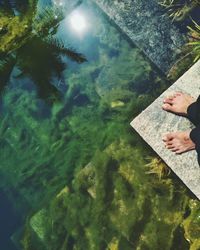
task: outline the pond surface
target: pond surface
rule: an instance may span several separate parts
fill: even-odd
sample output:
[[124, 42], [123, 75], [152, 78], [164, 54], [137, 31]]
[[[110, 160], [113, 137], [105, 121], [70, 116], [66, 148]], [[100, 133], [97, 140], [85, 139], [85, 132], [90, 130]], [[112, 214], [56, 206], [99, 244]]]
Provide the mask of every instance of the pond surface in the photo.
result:
[[0, 236], [1, 248], [4, 249], [15, 250], [16, 248], [14, 244], [10, 239], [11, 236], [12, 238], [12, 235], [18, 228], [20, 224], [20, 218], [18, 214], [14, 211], [12, 203], [9, 200], [5, 193], [1, 191], [0, 194], [0, 201], [1, 199], [0, 208], [0, 225], [1, 223], [0, 232]]
[[[48, 11], [39, 16], [35, 24], [35, 29], [23, 43], [13, 54], [7, 76], [2, 79], [0, 109], [0, 135], [1, 153], [0, 157], [1, 189], [6, 191], [12, 199], [14, 208], [22, 218], [18, 225], [25, 224], [25, 229], [21, 236], [22, 249], [59, 249], [134, 249], [173, 249], [178, 249], [177, 238], [183, 242], [181, 250], [189, 248], [179, 227], [185, 213], [187, 196], [185, 189], [172, 175], [161, 180], [152, 169], [155, 164], [162, 168], [163, 164], [130, 127], [129, 122], [169, 86], [169, 82], [142, 53], [139, 49], [134, 46], [96, 5], [89, 1], [84, 1], [69, 11], [56, 0], [55, 5], [64, 11], [65, 16], [59, 20], [60, 13]], [[16, 225], [10, 228], [9, 223], [1, 223], [0, 227], [6, 231], [5, 243], [16, 228]], [[14, 220], [12, 213], [9, 208], [5, 214], [7, 221]], [[47, 1], [41, 2], [39, 10], [48, 5]], [[48, 24], [43, 28], [39, 26], [48, 20]], [[3, 250], [12, 250], [9, 246]], [[146, 172], [155, 174], [149, 176]], [[0, 209], [4, 211], [2, 204]]]

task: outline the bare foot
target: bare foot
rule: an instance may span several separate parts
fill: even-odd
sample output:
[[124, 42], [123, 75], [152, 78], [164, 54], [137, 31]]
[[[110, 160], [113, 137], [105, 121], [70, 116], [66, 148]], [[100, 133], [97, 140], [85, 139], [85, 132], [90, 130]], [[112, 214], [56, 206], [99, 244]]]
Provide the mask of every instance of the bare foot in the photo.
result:
[[185, 131], [183, 132], [174, 132], [166, 134], [163, 138], [164, 144], [165, 142], [165, 147], [170, 150], [176, 153], [176, 154], [180, 154], [191, 150], [195, 149], [195, 145], [191, 139], [190, 138], [190, 131]]
[[186, 116], [187, 114], [187, 110], [189, 106], [190, 105], [196, 101], [193, 97], [187, 94], [181, 92], [177, 92], [172, 96], [170, 96], [164, 99], [163, 102], [162, 108], [167, 111], [172, 112], [179, 115]]

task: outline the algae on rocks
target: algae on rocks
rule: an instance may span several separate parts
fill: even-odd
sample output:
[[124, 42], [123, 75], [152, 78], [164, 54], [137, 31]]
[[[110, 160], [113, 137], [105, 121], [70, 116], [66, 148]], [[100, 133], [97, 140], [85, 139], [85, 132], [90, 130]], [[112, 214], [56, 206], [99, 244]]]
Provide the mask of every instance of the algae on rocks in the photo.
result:
[[[23, 50], [23, 58], [19, 53], [17, 59], [21, 62], [12, 70], [8, 69], [6, 77], [8, 81], [1, 96], [0, 111], [0, 141], [2, 148], [0, 171], [2, 178], [1, 187], [14, 191], [13, 200], [20, 205], [22, 196], [29, 206], [30, 211], [24, 231], [23, 246], [25, 250], [36, 249], [60, 250], [69, 249], [105, 249], [111, 247], [118, 247], [118, 249], [132, 249], [134, 244], [139, 250], [149, 246], [154, 250], [158, 246], [168, 250], [173, 246], [178, 238], [184, 239], [183, 234], [177, 230], [180, 225], [186, 209], [188, 197], [184, 188], [173, 179], [168, 178], [160, 180], [147, 175], [145, 165], [149, 162], [146, 157], [154, 155], [144, 144], [137, 134], [130, 132], [129, 122], [132, 117], [140, 112], [164, 90], [168, 87], [169, 83], [139, 51], [136, 47], [131, 45], [107, 19], [99, 10], [87, 4], [87, 10], [92, 8], [94, 27], [86, 40], [74, 40], [74, 45], [77, 45], [77, 51], [83, 52], [88, 61], [83, 64], [76, 64], [64, 55], [55, 51], [55, 44], [50, 43], [46, 49], [46, 43], [42, 43], [35, 55], [46, 53], [49, 59], [54, 54], [53, 66], [45, 68], [45, 74], [48, 78], [43, 79], [44, 86], [39, 85], [41, 78], [32, 77], [32, 69], [38, 68], [42, 61], [22, 60], [30, 57], [29, 51]], [[60, 98], [51, 100], [52, 86], [59, 90]], [[62, 34], [62, 21], [58, 29], [58, 34], [65, 39], [70, 39], [69, 32]], [[43, 92], [47, 98], [42, 98], [38, 91], [39, 86], [43, 87]], [[20, 65], [27, 69], [28, 74], [23, 75]], [[58, 66], [60, 74], [56, 74], [54, 66]], [[88, 42], [90, 38], [93, 46]]]
[[[44, 224], [41, 216], [43, 209], [34, 215], [28, 223], [30, 231], [34, 230], [48, 250], [68, 249], [110, 249], [110, 246], [114, 246], [118, 249], [142, 249], [146, 248], [151, 249], [175, 249], [174, 241], [181, 235], [176, 235], [175, 232], [183, 220], [188, 199], [183, 196], [177, 200], [177, 192], [185, 192], [182, 188], [178, 190], [169, 178], [165, 180], [158, 180], [156, 185], [152, 179], [148, 185], [144, 185], [149, 177], [145, 175], [143, 167], [146, 162], [142, 158], [138, 149], [134, 149], [124, 141], [117, 141], [112, 144], [103, 152], [98, 151], [90, 163], [84, 168], [76, 172], [73, 182], [71, 187], [66, 189], [52, 199], [45, 208], [46, 219]], [[182, 241], [187, 245], [186, 241], [183, 237]], [[32, 222], [38, 221], [37, 226]], [[165, 203], [162, 202], [165, 195]], [[27, 231], [23, 236], [26, 238]], [[32, 248], [24, 248], [28, 250]], [[45, 238], [43, 235], [45, 231]]]

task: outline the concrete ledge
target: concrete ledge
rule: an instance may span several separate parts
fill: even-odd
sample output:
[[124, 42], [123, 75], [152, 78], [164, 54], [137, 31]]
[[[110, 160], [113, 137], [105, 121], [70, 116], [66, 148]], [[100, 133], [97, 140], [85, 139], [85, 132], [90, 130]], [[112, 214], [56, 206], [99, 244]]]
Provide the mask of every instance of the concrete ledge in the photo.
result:
[[163, 8], [159, 5], [157, 0], [153, 0], [149, 1], [145, 0], [93, 0], [115, 23], [130, 39], [133, 43], [137, 45], [160, 70], [167, 74], [173, 64], [177, 61], [177, 57], [181, 51], [180, 49], [185, 43], [185, 38], [180, 32], [167, 15], [164, 15]]
[[200, 168], [197, 161], [197, 155], [195, 151], [191, 151], [180, 155], [176, 155], [172, 152], [166, 149], [163, 144], [162, 139], [162, 135], [168, 132], [175, 131], [184, 130], [188, 130], [194, 126], [185, 118], [163, 111], [161, 107], [164, 96], [165, 97], [176, 91], [181, 91], [189, 94], [195, 97], [198, 97], [200, 93], [200, 60], [194, 65], [180, 78], [158, 98], [146, 109], [138, 116], [131, 122], [131, 125], [141, 136], [153, 149], [166, 163], [185, 184], [196, 196], [200, 200]]

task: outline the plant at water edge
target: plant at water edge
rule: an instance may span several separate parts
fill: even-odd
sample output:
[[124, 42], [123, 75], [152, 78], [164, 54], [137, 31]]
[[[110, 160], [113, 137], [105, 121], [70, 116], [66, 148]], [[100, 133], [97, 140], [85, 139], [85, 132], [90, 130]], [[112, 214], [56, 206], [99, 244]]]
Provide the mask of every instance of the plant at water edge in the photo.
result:
[[148, 158], [149, 161], [150, 162], [145, 165], [148, 169], [147, 174], [154, 174], [158, 176], [160, 181], [163, 177], [165, 177], [169, 175], [171, 171], [170, 170], [164, 162], [159, 158], [155, 157], [156, 158]]
[[160, 3], [159, 4], [165, 8], [170, 18], [172, 18], [172, 21], [180, 22], [187, 18], [194, 9], [195, 8], [199, 5], [200, 5], [200, 1], [198, 0], [162, 0], [158, 2]]
[[195, 62], [200, 59], [200, 25], [198, 24], [193, 20], [194, 26], [194, 28], [190, 27], [188, 27], [188, 28], [190, 32], [190, 37], [191, 41], [187, 44], [190, 46], [191, 46], [191, 53], [195, 56], [194, 61]]

